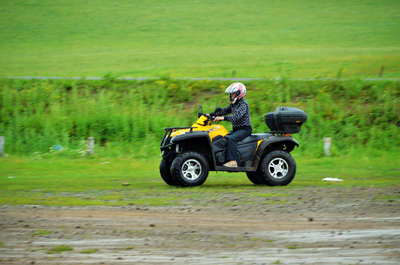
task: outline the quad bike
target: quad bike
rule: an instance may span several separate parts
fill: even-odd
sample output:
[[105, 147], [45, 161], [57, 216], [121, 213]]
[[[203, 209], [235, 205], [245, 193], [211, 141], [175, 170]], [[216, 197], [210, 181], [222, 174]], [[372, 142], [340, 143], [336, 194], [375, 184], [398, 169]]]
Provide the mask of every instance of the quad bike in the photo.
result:
[[265, 122], [272, 132], [254, 133], [238, 143], [238, 167], [224, 167], [229, 132], [221, 124], [210, 124], [215, 118], [215, 113], [222, 109], [218, 106], [213, 114], [208, 115], [201, 113], [202, 109], [201, 105], [197, 121], [190, 127], [173, 127], [165, 128], [165, 133], [160, 145], [162, 159], [159, 168], [162, 179], [169, 185], [188, 187], [202, 185], [206, 180], [210, 171], [246, 172], [248, 179], [255, 184], [262, 184], [270, 186], [277, 186], [288, 185], [294, 179], [296, 172], [296, 163], [290, 152], [300, 144], [289, 134], [298, 133], [302, 124], [308, 119], [306, 113], [300, 109], [291, 107], [277, 107], [275, 111], [264, 116]]

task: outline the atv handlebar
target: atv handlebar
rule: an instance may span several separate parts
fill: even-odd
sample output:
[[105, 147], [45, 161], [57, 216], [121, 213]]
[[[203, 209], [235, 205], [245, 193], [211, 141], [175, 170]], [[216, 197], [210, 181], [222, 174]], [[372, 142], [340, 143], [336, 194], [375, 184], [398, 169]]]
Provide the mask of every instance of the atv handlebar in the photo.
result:
[[215, 111], [212, 113], [210, 113], [210, 118], [212, 118], [212, 121], [215, 121], [215, 118], [220, 115], [215, 114], [219, 112], [223, 109], [219, 106], [217, 107], [216, 107]]
[[[215, 111], [209, 114], [199, 112], [198, 117], [199, 119], [202, 115], [203, 116], [207, 117], [208, 121], [214, 121], [215, 119], [218, 115], [215, 114], [223, 109], [219, 106], [214, 110]], [[200, 111], [202, 110], [201, 103], [200, 105]]]
[[203, 116], [207, 117], [208, 121], [214, 121], [217, 116], [213, 113], [208, 114], [204, 113], [199, 113], [198, 116], [199, 119], [202, 115]]

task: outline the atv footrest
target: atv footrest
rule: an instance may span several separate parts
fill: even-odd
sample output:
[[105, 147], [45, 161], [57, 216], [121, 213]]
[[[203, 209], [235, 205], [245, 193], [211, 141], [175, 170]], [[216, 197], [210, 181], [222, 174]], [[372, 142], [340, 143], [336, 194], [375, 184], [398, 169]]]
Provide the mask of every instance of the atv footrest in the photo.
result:
[[216, 166], [216, 171], [220, 171], [235, 172], [253, 172], [257, 170], [253, 167], [228, 167], [220, 166]]

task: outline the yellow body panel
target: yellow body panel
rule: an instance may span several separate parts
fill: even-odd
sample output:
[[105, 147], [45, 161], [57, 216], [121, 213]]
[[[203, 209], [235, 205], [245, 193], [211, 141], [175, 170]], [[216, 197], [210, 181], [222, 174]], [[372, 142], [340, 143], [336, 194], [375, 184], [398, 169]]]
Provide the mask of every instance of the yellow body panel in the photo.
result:
[[[208, 131], [211, 141], [215, 137], [219, 135], [224, 136], [228, 134], [228, 132], [224, 126], [215, 124], [210, 125], [210, 123], [207, 118], [208, 117], [202, 116], [200, 116], [198, 120], [190, 127], [196, 127], [191, 130], [194, 131]], [[188, 132], [192, 129], [182, 129], [171, 133], [171, 137], [174, 137]]]
[[259, 147], [259, 146], [263, 140], [263, 139], [259, 140], [257, 143], [257, 147], [254, 153], [254, 155], [255, 155]]

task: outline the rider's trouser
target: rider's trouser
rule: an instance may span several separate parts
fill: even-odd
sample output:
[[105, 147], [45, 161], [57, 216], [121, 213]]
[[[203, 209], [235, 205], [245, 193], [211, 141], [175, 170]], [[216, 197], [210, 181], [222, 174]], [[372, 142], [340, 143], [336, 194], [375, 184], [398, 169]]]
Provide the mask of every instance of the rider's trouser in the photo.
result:
[[228, 141], [228, 145], [227, 149], [226, 160], [229, 161], [234, 160], [238, 162], [237, 146], [237, 142], [242, 140], [251, 135], [252, 131], [252, 127], [250, 126], [244, 126], [230, 132], [229, 131]]

